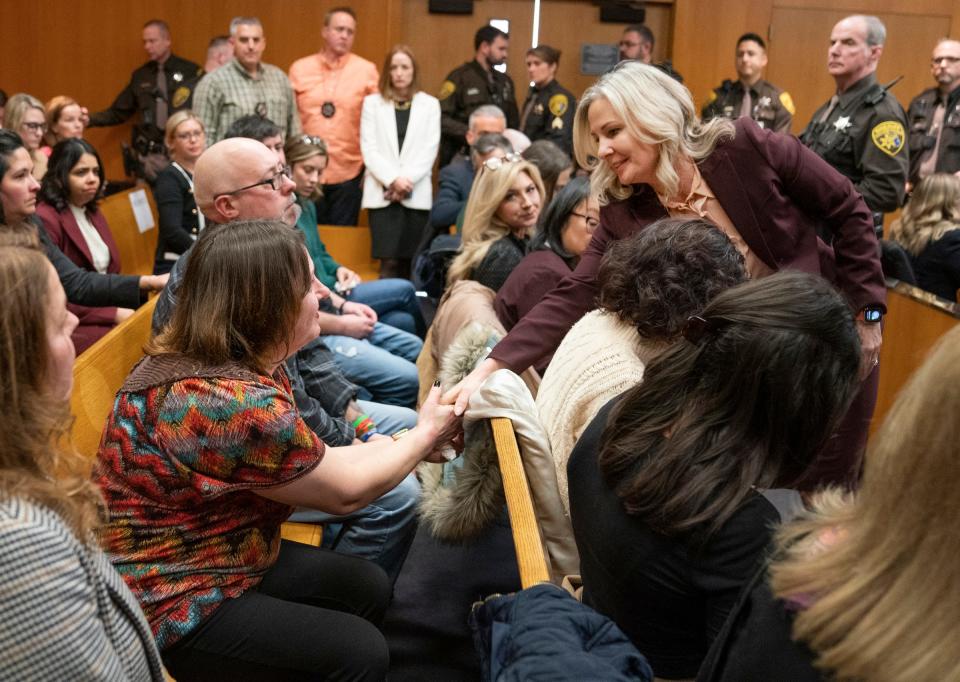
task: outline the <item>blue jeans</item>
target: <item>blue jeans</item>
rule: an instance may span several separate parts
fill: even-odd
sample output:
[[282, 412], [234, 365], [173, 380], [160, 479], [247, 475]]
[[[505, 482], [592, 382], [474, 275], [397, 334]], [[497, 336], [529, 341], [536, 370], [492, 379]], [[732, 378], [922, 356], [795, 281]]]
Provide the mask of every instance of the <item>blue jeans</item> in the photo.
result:
[[383, 323], [424, 338], [426, 326], [416, 295], [415, 287], [410, 281], [398, 278], [377, 280], [359, 283], [347, 296], [348, 300], [368, 305], [376, 311], [379, 319]]
[[[312, 509], [300, 508], [290, 517], [291, 522], [324, 523], [322, 546], [329, 549], [340, 535], [335, 551], [340, 553], [352, 555], [373, 561], [386, 571], [391, 581], [395, 582], [408, 552], [417, 528], [417, 504], [420, 494], [420, 485], [412, 472], [397, 486], [367, 506], [350, 514], [338, 516]], [[343, 522], [350, 522], [340, 537]]]
[[391, 435], [403, 429], [411, 429], [415, 427], [417, 422], [417, 413], [409, 408], [379, 403], [358, 399], [357, 404], [363, 412], [370, 416], [376, 424], [378, 432], [384, 435]]
[[325, 335], [321, 338], [333, 354], [335, 360], [345, 376], [359, 387], [358, 399], [407, 407], [415, 407], [418, 395], [419, 379], [415, 362], [422, 347], [422, 342], [417, 336], [378, 322], [369, 336], [363, 340], [341, 335]]

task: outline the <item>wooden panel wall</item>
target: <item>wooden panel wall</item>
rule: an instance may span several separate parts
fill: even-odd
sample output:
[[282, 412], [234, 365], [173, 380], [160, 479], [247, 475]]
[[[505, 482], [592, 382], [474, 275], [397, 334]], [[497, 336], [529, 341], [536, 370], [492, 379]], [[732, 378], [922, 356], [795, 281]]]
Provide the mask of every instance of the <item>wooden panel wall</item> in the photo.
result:
[[[256, 14], [264, 21], [268, 43], [265, 60], [282, 67], [318, 48], [323, 13], [341, 0], [238, 0], [225, 4], [180, 0], [46, 0], [40, 3], [3, 3], [3, 24], [10, 29], [0, 43], [0, 86], [10, 94], [24, 89], [45, 100], [56, 94], [70, 94], [94, 110], [107, 106], [129, 79], [129, 73], [146, 59], [140, 44], [140, 27], [148, 18], [163, 17], [172, 25], [175, 52], [202, 63], [208, 38], [225, 32], [233, 14]], [[827, 39], [834, 20], [856, 11], [878, 13], [888, 24], [890, 35], [879, 76], [886, 81], [902, 73], [906, 77], [893, 91], [904, 104], [929, 83], [928, 54], [937, 37], [950, 33], [960, 37], [960, 0], [807, 0], [662, 0], [647, 3], [647, 20], [657, 35], [656, 58], [671, 57], [697, 100], [702, 102], [713, 86], [733, 75], [734, 40], [745, 30], [771, 37], [769, 77], [791, 91], [798, 106], [796, 133], [817, 105], [828, 97], [833, 84], [824, 67]], [[429, 15], [426, 0], [355, 0], [351, 3], [360, 18], [355, 51], [378, 64], [392, 43], [409, 42], [419, 57], [425, 89], [436, 93], [445, 73], [472, 56], [472, 34], [480, 24], [493, 17], [510, 18], [513, 37], [508, 67], [522, 98], [527, 85], [522, 56], [531, 40], [533, 0], [475, 0], [473, 16]], [[564, 51], [558, 79], [578, 95], [593, 79], [579, 74], [579, 48], [583, 42], [617, 42], [622, 27], [616, 24], [600, 24], [598, 7], [590, 0], [542, 0], [540, 39]], [[129, 137], [129, 127], [91, 130], [89, 137], [105, 157], [111, 177], [120, 176], [119, 143]], [[69, 39], [48, 39], [67, 34]]]
[[[34, 3], [3, 2], [4, 39], [0, 42], [0, 86], [9, 94], [25, 90], [45, 101], [56, 94], [69, 94], [94, 111], [107, 107], [129, 81], [131, 71], [147, 60], [141, 44], [141, 27], [145, 21], [156, 17], [165, 19], [171, 25], [174, 52], [203, 65], [208, 40], [215, 35], [227, 33], [231, 17], [242, 14], [258, 16], [264, 25], [267, 44], [264, 60], [286, 70], [293, 61], [319, 48], [323, 14], [328, 8], [345, 3], [335, 0], [232, 0], [228, 4], [191, 0], [46, 0]], [[379, 64], [389, 44], [399, 39], [394, 14], [404, 0], [351, 0], [360, 22], [355, 51]], [[119, 158], [119, 142], [129, 140], [129, 126], [92, 129], [87, 136], [104, 157], [111, 178], [123, 175]]]

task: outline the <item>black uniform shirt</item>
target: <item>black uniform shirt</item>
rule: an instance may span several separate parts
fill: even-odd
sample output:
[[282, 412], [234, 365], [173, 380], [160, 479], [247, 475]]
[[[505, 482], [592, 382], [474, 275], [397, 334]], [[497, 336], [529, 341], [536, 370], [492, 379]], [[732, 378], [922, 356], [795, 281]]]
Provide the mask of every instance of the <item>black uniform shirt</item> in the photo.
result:
[[576, 104], [576, 100], [572, 93], [563, 87], [554, 79], [541, 89], [531, 87], [521, 115], [522, 132], [532, 141], [544, 139], [554, 142], [568, 154], [572, 154], [572, 130]]
[[[163, 144], [164, 131], [156, 125], [156, 104], [159, 94], [157, 86], [157, 62], [150, 60], [133, 72], [129, 83], [109, 108], [90, 115], [90, 127], [111, 126], [125, 122], [137, 112], [141, 114], [140, 122], [134, 126], [133, 137], [136, 148], [142, 145], [142, 140]], [[203, 72], [197, 64], [171, 54], [164, 64], [165, 75], [167, 83], [168, 115], [190, 107], [194, 88]]]
[[838, 96], [838, 102], [824, 122], [819, 120], [830, 105], [830, 100], [819, 108], [800, 137], [801, 141], [853, 182], [870, 209], [875, 212], [892, 212], [902, 204], [907, 176], [909, 157], [906, 141], [906, 116], [898, 101], [877, 82], [874, 74], [869, 74]]
[[[907, 111], [909, 137], [910, 159], [910, 180], [914, 185], [920, 180], [919, 169], [925, 155], [924, 151], [934, 148], [936, 142], [935, 131], [931, 131], [934, 114], [940, 95], [938, 88], [932, 88], [925, 91], [912, 100]], [[937, 153], [935, 172], [953, 173], [960, 170], [960, 88], [956, 88], [947, 97], [940, 143]]]
[[[779, 132], [789, 132], [790, 126], [795, 109], [792, 99], [788, 93], [761, 78], [751, 87], [751, 117], [760, 127]], [[703, 108], [701, 117], [705, 120], [721, 116], [733, 120], [740, 116], [745, 91], [741, 81], [726, 80], [711, 92], [708, 102]]]
[[492, 69], [488, 72], [475, 60], [462, 65], [450, 73], [442, 84], [439, 96], [441, 111], [441, 120], [442, 144], [440, 166], [446, 165], [456, 152], [465, 145], [465, 137], [468, 127], [468, 120], [471, 113], [480, 106], [490, 104], [498, 106], [506, 116], [507, 127], [515, 128], [519, 127], [519, 115], [516, 100], [514, 84], [509, 76]]

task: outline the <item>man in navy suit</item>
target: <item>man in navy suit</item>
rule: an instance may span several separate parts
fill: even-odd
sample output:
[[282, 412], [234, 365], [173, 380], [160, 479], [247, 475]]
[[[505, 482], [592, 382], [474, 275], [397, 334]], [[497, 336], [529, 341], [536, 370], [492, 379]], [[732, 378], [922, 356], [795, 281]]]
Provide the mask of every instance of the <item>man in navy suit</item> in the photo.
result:
[[485, 159], [497, 154], [503, 156], [514, 151], [511, 144], [502, 134], [506, 127], [506, 116], [496, 105], [485, 105], [477, 108], [470, 116], [466, 136], [471, 152], [469, 157], [459, 154], [451, 162], [440, 169], [438, 191], [430, 215], [430, 223], [436, 232], [447, 228], [452, 224], [460, 225], [459, 217], [466, 203], [474, 178], [475, 170]]

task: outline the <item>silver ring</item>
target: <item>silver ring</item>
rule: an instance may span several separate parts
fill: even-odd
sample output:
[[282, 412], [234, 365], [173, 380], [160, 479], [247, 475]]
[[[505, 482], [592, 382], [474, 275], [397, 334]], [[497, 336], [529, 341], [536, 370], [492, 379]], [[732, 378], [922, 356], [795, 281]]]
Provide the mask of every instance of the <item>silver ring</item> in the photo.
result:
[[877, 366], [879, 363], [879, 358], [875, 358], [873, 361], [873, 366]]

